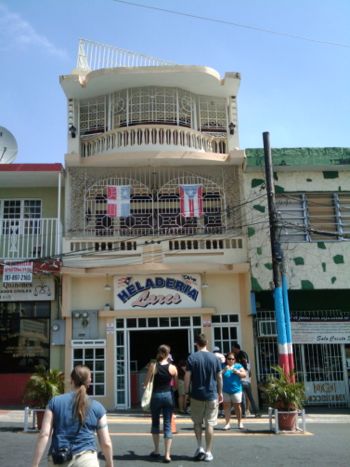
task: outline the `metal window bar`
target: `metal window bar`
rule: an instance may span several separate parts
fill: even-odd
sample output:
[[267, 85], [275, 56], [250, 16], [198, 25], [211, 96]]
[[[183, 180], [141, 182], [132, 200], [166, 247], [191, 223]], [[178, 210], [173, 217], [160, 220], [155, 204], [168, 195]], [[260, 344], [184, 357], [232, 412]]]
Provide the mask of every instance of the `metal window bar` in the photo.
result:
[[[349, 402], [349, 391], [347, 379], [347, 372], [343, 346], [339, 344], [294, 344], [293, 347], [296, 373], [298, 381], [303, 381], [306, 386], [306, 392], [308, 396], [306, 403], [308, 405], [326, 405], [330, 407], [345, 407]], [[257, 335], [257, 345], [256, 350], [257, 372], [258, 384], [266, 381], [267, 377], [273, 373], [272, 366], [278, 365], [278, 357], [277, 340], [275, 336], [271, 336], [267, 337], [261, 334], [260, 330], [265, 328], [261, 323], [267, 323], [274, 319], [274, 311], [260, 311], [255, 320], [255, 324]], [[338, 316], [338, 310], [323, 310], [319, 312], [317, 309], [309, 312], [305, 311], [297, 312], [301, 316], [318, 316], [317, 312], [326, 317]]]
[[[165, 234], [225, 233], [227, 220], [226, 218], [225, 197], [222, 188], [209, 179], [192, 175], [185, 175], [167, 182], [157, 190], [156, 188], [152, 189], [145, 184], [135, 179], [127, 178], [112, 178], [99, 181], [87, 190], [84, 199], [85, 209], [84, 230], [85, 234], [96, 236], [111, 236], [118, 234], [123, 236]], [[130, 217], [112, 218], [107, 215], [107, 185], [131, 185]], [[188, 218], [181, 215], [179, 190], [180, 184], [199, 184], [203, 186], [203, 214], [199, 217]], [[152, 176], [148, 183], [153, 185], [155, 180]]]

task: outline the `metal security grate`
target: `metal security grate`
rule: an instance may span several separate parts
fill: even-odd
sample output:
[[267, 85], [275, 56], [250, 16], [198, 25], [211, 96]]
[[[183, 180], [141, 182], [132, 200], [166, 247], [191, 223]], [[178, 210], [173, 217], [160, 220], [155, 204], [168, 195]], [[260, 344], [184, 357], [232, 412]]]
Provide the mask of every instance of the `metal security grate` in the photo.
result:
[[[218, 234], [224, 233], [226, 226], [225, 191], [211, 180], [199, 176], [189, 175], [185, 176], [170, 180], [158, 189], [151, 188], [137, 180], [132, 178], [112, 178], [101, 180], [88, 189], [85, 196], [85, 233], [89, 235], [104, 236], [113, 236], [117, 234], [124, 236], [162, 234], [179, 234], [214, 233]], [[131, 187], [130, 206], [130, 215], [126, 217], [112, 217], [107, 214], [107, 185], [127, 185]], [[203, 187], [202, 201], [203, 205], [203, 214], [199, 217], [184, 217], [180, 211], [180, 184], [197, 184]]]

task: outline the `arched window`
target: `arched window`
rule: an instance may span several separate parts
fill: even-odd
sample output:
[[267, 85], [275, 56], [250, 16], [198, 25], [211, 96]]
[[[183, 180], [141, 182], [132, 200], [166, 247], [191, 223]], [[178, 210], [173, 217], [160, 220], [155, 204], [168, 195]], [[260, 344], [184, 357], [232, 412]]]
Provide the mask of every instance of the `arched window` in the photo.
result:
[[152, 233], [153, 229], [153, 202], [152, 195], [148, 187], [136, 180], [130, 178], [120, 177], [118, 178], [110, 178], [102, 180], [96, 183], [87, 190], [84, 198], [85, 206], [85, 232], [92, 235], [102, 236], [125, 235], [148, 235]]
[[210, 180], [199, 176], [187, 175], [170, 181], [161, 187], [157, 194], [158, 218], [158, 231], [162, 234], [189, 234], [212, 233], [223, 233], [226, 224], [225, 211], [225, 199], [223, 190], [217, 184]]

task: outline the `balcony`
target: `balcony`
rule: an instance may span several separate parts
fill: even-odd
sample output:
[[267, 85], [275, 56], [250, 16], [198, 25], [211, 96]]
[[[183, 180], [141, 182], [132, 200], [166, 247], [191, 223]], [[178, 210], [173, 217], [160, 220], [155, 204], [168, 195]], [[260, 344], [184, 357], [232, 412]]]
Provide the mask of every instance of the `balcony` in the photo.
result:
[[247, 262], [246, 238], [238, 233], [215, 235], [181, 236], [137, 238], [131, 237], [125, 239], [113, 237], [81, 237], [76, 235], [64, 238], [64, 251], [70, 255], [65, 258], [65, 264], [76, 267], [83, 267], [102, 266], [111, 262], [120, 265], [124, 265], [131, 268], [137, 265], [152, 263], [159, 263], [176, 265], [186, 262], [189, 268], [202, 263], [241, 266]]
[[61, 235], [62, 229], [60, 224], [56, 218], [30, 218], [26, 219], [0, 219], [0, 258], [6, 260], [14, 260], [37, 259], [50, 258], [61, 253]]
[[81, 145], [80, 149], [81, 157], [86, 158], [93, 156], [112, 154], [117, 153], [149, 151], [176, 152], [188, 152], [226, 154], [228, 153], [227, 144], [227, 136], [223, 133], [218, 133], [218, 135], [203, 133], [193, 129], [175, 126], [165, 125], [138, 125], [136, 126], [120, 128], [107, 132], [89, 136], [83, 136], [81, 139]]

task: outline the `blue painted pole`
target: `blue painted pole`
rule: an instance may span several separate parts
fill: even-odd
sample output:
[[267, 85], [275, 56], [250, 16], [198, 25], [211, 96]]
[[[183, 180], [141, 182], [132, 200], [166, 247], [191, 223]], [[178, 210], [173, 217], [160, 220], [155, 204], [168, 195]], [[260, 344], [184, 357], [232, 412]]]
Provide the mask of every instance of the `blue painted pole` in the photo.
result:
[[282, 276], [282, 292], [283, 298], [284, 316], [286, 332], [288, 352], [289, 364], [289, 368], [290, 372], [293, 372], [295, 367], [294, 363], [293, 346], [292, 334], [291, 329], [291, 325], [290, 312], [288, 294], [288, 281], [287, 276], [283, 271]]
[[285, 323], [284, 308], [282, 287], [280, 286], [274, 289], [274, 297], [275, 315], [277, 331], [278, 355], [279, 365], [283, 368], [286, 375], [290, 374], [287, 336]]

